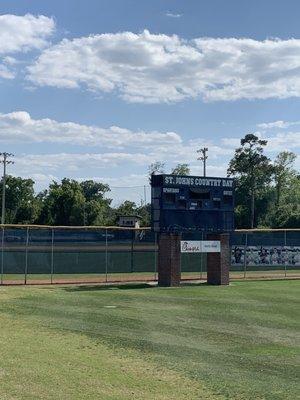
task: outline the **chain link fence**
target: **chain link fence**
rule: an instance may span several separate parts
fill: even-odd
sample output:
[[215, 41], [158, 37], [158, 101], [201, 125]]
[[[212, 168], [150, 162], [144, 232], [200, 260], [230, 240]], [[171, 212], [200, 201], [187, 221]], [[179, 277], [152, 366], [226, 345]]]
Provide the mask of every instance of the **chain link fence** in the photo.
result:
[[[148, 228], [139, 229], [87, 227], [7, 226], [1, 226], [1, 284], [95, 283], [135, 281], [145, 282], [157, 280], [157, 235]], [[231, 262], [231, 279], [272, 278], [300, 278], [300, 230], [258, 231], [235, 231], [231, 236], [232, 257]], [[181, 266], [182, 274], [182, 279], [206, 279], [206, 253], [182, 254]], [[206, 235], [200, 232], [183, 233], [183, 240], [205, 240]]]

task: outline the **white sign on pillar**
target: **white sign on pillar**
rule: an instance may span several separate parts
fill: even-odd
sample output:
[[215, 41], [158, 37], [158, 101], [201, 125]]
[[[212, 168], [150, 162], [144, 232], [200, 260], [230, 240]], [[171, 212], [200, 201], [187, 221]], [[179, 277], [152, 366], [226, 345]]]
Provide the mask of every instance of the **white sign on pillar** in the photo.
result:
[[200, 253], [201, 251], [201, 241], [181, 241], [181, 252], [184, 253]]
[[220, 241], [181, 241], [181, 252], [184, 253], [204, 253], [219, 252], [221, 251], [220, 246]]
[[201, 252], [206, 253], [215, 252], [219, 253], [221, 250], [220, 245], [220, 241], [202, 241], [201, 244]]

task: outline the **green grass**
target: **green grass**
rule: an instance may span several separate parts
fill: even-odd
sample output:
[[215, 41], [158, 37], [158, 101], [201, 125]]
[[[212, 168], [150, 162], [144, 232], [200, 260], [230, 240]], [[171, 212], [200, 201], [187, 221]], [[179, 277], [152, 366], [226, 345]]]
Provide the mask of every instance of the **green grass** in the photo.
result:
[[187, 286], [179, 288], [152, 288], [145, 285], [117, 287], [0, 287], [0, 400], [69, 399], [115, 400], [138, 399], [152, 400], [177, 399], [195, 400], [248, 399], [296, 399], [300, 390], [297, 378], [299, 373], [299, 297], [300, 281], [233, 282], [229, 287]]

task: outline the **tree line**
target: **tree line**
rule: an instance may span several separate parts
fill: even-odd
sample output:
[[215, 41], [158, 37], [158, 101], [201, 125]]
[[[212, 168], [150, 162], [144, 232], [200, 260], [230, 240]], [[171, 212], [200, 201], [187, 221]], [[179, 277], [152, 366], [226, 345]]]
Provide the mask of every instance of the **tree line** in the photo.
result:
[[[273, 162], [264, 153], [267, 142], [252, 134], [248, 134], [241, 141], [229, 163], [227, 173], [228, 177], [234, 177], [236, 183], [235, 212], [236, 228], [268, 227], [273, 228], [300, 228], [300, 173], [294, 169], [294, 165], [297, 155], [288, 151], [280, 152]], [[18, 177], [8, 176], [6, 183], [6, 223], [15, 224], [75, 225], [116, 225], [119, 215], [140, 215], [142, 226], [150, 226], [150, 204], [138, 205], [131, 201], [125, 201], [118, 206], [114, 207], [109, 196], [110, 189], [109, 185], [91, 180], [80, 182], [73, 179], [64, 178], [61, 182], [52, 182], [47, 189], [35, 195], [33, 180]], [[152, 174], [165, 172], [165, 165], [161, 162], [155, 162], [148, 167], [149, 178]], [[190, 175], [190, 169], [189, 164], [178, 164], [170, 173], [180, 175]], [[2, 190], [1, 184], [0, 195]]]

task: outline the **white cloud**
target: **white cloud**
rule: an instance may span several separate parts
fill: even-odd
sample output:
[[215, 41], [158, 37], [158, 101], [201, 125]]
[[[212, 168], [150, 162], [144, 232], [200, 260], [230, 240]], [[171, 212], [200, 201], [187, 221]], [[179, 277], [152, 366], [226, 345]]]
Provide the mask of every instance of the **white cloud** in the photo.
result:
[[[227, 174], [228, 163], [221, 162], [223, 163], [219, 164], [212, 164], [210, 161], [207, 166], [207, 176], [211, 177], [216, 176], [225, 177]], [[203, 166], [200, 162], [196, 165], [191, 166], [191, 174], [194, 175], [198, 176], [203, 174]]]
[[7, 79], [13, 79], [15, 76], [15, 74], [13, 70], [9, 69], [6, 65], [0, 64], [0, 78]]
[[176, 132], [166, 132], [164, 133], [156, 131], [149, 132], [139, 131], [134, 132], [128, 129], [113, 126], [106, 128], [85, 125], [72, 122], [60, 122], [48, 118], [42, 119], [35, 119], [31, 118], [30, 114], [24, 111], [11, 112], [13, 113], [4, 114], [0, 113], [0, 142], [14, 142], [61, 143], [81, 145], [92, 146], [98, 145], [110, 147], [117, 147], [134, 146], [147, 148], [153, 146], [167, 146], [181, 143], [181, 138]]
[[292, 121], [294, 122], [286, 121], [279, 120], [277, 121], [265, 123], [261, 123], [257, 125], [258, 128], [266, 130], [269, 129], [285, 129], [291, 127], [291, 126], [300, 125], [300, 121]]
[[170, 12], [167, 12], [165, 15], [170, 18], [181, 18], [182, 16], [182, 14]]
[[290, 151], [299, 152], [300, 148], [300, 132], [285, 132], [283, 133], [278, 133], [275, 135], [271, 136], [267, 136], [263, 135], [263, 138], [268, 140], [268, 143], [266, 149], [270, 152], [280, 152], [286, 150]]
[[7, 14], [5, 15], [0, 15], [0, 54], [7, 54], [34, 49], [41, 49], [47, 43], [47, 39], [53, 32], [55, 28], [55, 23], [53, 19], [42, 15], [34, 16], [30, 14], [26, 14], [25, 16], [20, 16]]
[[28, 14], [21, 16], [7, 14], [5, 15], [0, 15], [0, 77], [6, 79], [12, 79], [15, 75], [15, 71], [10, 67], [16, 64], [16, 60], [12, 57], [7, 55], [12, 53], [26, 52], [33, 49], [41, 49], [46, 45], [48, 37], [54, 32], [55, 26], [54, 20], [43, 15], [35, 16]]
[[145, 154], [139, 153], [132, 154], [130, 153], [59, 153], [55, 154], [26, 154], [14, 157], [15, 165], [11, 167], [13, 170], [20, 171], [24, 174], [38, 174], [46, 172], [51, 173], [57, 173], [62, 171], [66, 175], [71, 175], [76, 172], [77, 173], [83, 170], [92, 169], [99, 169], [107, 167], [112, 168], [122, 164], [126, 164], [130, 163], [138, 165], [146, 165], [152, 161], [152, 157]]
[[[280, 152], [286, 150], [293, 151], [297, 153], [300, 149], [300, 132], [278, 132], [272, 135], [268, 135], [264, 132], [257, 131], [253, 133], [261, 139], [267, 140], [267, 144], [264, 150], [268, 153]], [[241, 145], [239, 138], [224, 138], [220, 141], [226, 146], [225, 150], [224, 155], [230, 153], [233, 155], [234, 150]]]
[[155, 103], [180, 101], [189, 98], [201, 98], [207, 101], [221, 100], [283, 98], [300, 96], [300, 39], [258, 41], [250, 39], [229, 39], [198, 38], [191, 40], [185, 40], [175, 35], [151, 34], [146, 30], [138, 34], [127, 32], [112, 34], [102, 34], [70, 40], [66, 39], [44, 51], [33, 65], [29, 67], [29, 79], [37, 85], [46, 85], [62, 88], [76, 88], [83, 87], [95, 92], [115, 92], [126, 101], [133, 102]]

